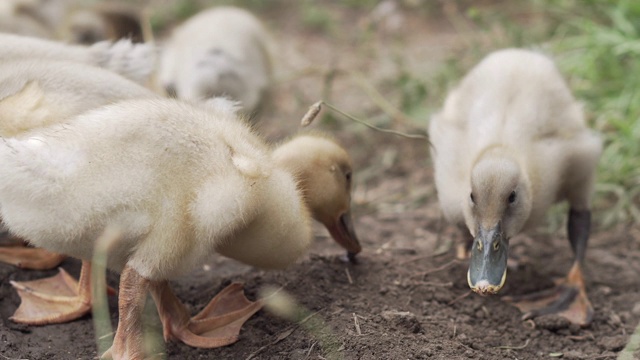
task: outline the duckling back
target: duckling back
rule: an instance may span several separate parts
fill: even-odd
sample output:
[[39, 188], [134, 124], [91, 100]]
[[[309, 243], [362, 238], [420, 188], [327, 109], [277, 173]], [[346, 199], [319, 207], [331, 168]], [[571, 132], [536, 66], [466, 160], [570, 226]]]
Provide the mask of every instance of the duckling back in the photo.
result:
[[257, 18], [245, 10], [232, 7], [216, 7], [199, 13], [174, 30], [170, 40], [164, 47], [159, 72], [159, 80], [168, 92], [180, 98], [200, 100], [216, 96], [224, 96], [240, 102], [247, 113], [251, 113], [258, 105], [270, 81], [271, 73], [271, 56], [268, 49], [269, 43], [265, 29]]
[[25, 131], [67, 121], [72, 117], [93, 108], [129, 98], [148, 98], [156, 96], [153, 92], [119, 75], [103, 69], [87, 65], [62, 61], [54, 61], [38, 59], [0, 60], [0, 136], [14, 136]]

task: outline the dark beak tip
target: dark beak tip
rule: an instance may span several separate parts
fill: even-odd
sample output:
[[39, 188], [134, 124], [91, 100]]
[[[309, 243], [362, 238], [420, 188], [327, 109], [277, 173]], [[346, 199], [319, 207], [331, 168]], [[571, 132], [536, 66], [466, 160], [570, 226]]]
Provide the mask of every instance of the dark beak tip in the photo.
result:
[[342, 262], [351, 264], [356, 265], [360, 262], [358, 260], [356, 257], [357, 253], [347, 251], [347, 253], [339, 257]]

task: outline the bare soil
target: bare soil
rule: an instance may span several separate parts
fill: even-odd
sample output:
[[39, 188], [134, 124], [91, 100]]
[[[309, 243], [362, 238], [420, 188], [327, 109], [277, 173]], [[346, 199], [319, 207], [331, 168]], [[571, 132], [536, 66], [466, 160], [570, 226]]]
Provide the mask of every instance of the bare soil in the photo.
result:
[[[625, 345], [640, 319], [640, 226], [621, 226], [604, 231], [594, 229], [588, 249], [585, 274], [589, 297], [596, 311], [593, 323], [585, 329], [570, 325], [558, 317], [548, 316], [524, 322], [518, 310], [501, 301], [499, 296], [483, 297], [470, 293], [466, 281], [467, 263], [455, 260], [452, 242], [455, 231], [440, 219], [426, 142], [374, 132], [340, 118], [337, 123], [326, 120], [313, 127], [334, 132], [354, 158], [356, 185], [353, 202], [356, 228], [364, 248], [356, 266], [340, 261], [342, 251], [319, 225], [311, 254], [286, 271], [270, 272], [248, 267], [215, 255], [204, 268], [171, 283], [177, 294], [194, 313], [201, 309], [214, 295], [232, 281], [244, 282], [248, 297], [255, 299], [264, 285], [282, 287], [313, 315], [302, 324], [294, 324], [262, 310], [245, 323], [238, 343], [220, 349], [197, 349], [175, 343], [166, 344], [167, 359], [538, 359], [562, 356], [566, 359], [613, 359]], [[380, 22], [363, 46], [359, 37], [371, 23], [371, 14], [334, 6], [330, 7], [337, 36], [327, 36], [304, 27], [296, 16], [296, 8], [261, 13], [281, 47], [277, 59], [281, 79], [310, 66], [326, 69], [331, 66], [363, 73], [368, 81], [378, 86], [399, 70], [389, 59], [393, 51], [403, 55], [411, 72], [429, 74], [464, 43], [440, 15], [402, 10], [404, 25], [397, 31], [386, 29]], [[25, 271], [0, 263], [0, 357], [6, 359], [89, 359], [98, 356], [91, 316], [66, 324], [43, 326], [24, 326], [8, 320], [19, 304], [19, 298], [9, 283], [54, 275], [56, 271]], [[359, 114], [380, 115], [378, 104], [347, 75], [337, 75], [326, 92], [326, 79], [316, 76], [290, 78], [277, 83], [258, 127], [269, 138], [275, 141], [294, 132], [307, 107], [325, 94], [342, 109]], [[573, 256], [563, 230], [554, 232], [541, 231], [512, 239], [510, 252], [515, 265], [510, 268], [505, 288], [500, 295], [521, 294], [550, 287], [568, 271]], [[61, 266], [77, 277], [79, 262], [69, 258]], [[109, 298], [112, 324], [117, 325], [117, 298]], [[117, 286], [117, 274], [109, 274], [109, 284]], [[416, 125], [425, 128], [428, 117]]]

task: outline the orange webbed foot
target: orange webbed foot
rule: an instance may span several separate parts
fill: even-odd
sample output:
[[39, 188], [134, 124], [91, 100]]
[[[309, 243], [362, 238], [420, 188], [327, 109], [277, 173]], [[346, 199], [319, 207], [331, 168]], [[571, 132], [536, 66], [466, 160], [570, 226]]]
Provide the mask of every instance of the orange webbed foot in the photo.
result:
[[55, 253], [39, 248], [27, 247], [21, 244], [12, 244], [14, 245], [0, 247], [0, 262], [7, 263], [23, 269], [42, 270], [48, 270], [56, 267], [67, 257], [61, 254]]
[[184, 307], [166, 285], [159, 289], [158, 298], [154, 295], [163, 324], [165, 340], [177, 339], [190, 346], [204, 348], [214, 348], [228, 345], [237, 341], [242, 326], [251, 316], [262, 308], [264, 304], [261, 300], [251, 301], [245, 297], [242, 284], [233, 283], [216, 295], [202, 311], [193, 317], [189, 318]]
[[83, 262], [79, 281], [77, 281], [61, 268], [58, 274], [53, 277], [31, 281], [23, 282], [11, 281], [21, 299], [21, 304], [10, 319], [15, 322], [33, 325], [42, 325], [68, 322], [79, 318], [91, 312], [91, 292], [89, 275], [91, 266], [89, 262]]
[[530, 294], [519, 296], [506, 296], [501, 299], [511, 303], [518, 308], [524, 313], [523, 320], [525, 320], [548, 314], [553, 314], [561, 316], [567, 319], [572, 323], [582, 326], [586, 326], [590, 324], [593, 318], [593, 308], [587, 296], [580, 267], [577, 263], [571, 270], [567, 278], [559, 282], [554, 288]]

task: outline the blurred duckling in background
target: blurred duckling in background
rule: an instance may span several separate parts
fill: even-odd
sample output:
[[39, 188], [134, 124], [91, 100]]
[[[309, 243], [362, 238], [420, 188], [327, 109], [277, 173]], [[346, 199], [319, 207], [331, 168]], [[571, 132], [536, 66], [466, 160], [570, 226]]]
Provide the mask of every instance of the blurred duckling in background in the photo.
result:
[[[79, 63], [38, 59], [19, 58], [0, 61], [0, 135], [4, 138], [18, 136], [27, 132], [56, 124], [65, 123], [75, 116], [91, 109], [126, 99], [139, 98], [154, 98], [159, 96], [146, 88], [136, 83], [107, 70]], [[90, 262], [83, 262], [79, 284], [61, 268], [58, 275], [51, 278], [25, 282], [12, 282], [21, 297], [21, 305], [12, 317], [13, 321], [30, 324], [44, 324], [64, 322], [79, 318], [91, 310], [91, 299], [89, 279]], [[38, 248], [13, 246], [0, 248], [0, 261], [12, 264], [22, 268], [41, 269], [49, 269], [58, 265], [66, 256]], [[50, 210], [54, 210], [57, 204], [51, 204]], [[34, 176], [33, 181], [39, 181]]]
[[74, 45], [68, 45], [60, 42], [19, 35], [7, 34], [0, 34], [0, 61], [15, 59], [28, 59], [32, 58], [50, 60], [58, 60], [82, 63], [102, 67], [117, 73], [141, 84], [149, 84], [155, 68], [157, 54], [154, 46], [149, 44], [135, 44], [126, 39], [115, 42], [103, 41], [90, 46]]
[[223, 96], [240, 102], [244, 113], [250, 116], [254, 115], [271, 81], [272, 69], [269, 37], [260, 20], [246, 10], [233, 7], [216, 7], [198, 13], [174, 30], [168, 41], [164, 44], [159, 68], [158, 81], [169, 95], [184, 99], [202, 100], [218, 96]]
[[27, 36], [31, 36], [48, 39], [52, 39], [56, 38], [58, 34], [58, 30], [64, 21], [69, 5], [69, 0], [2, 0], [0, 3], [0, 32], [5, 33], [10, 33]]
[[128, 39], [135, 43], [143, 41], [143, 29], [141, 22], [139, 7], [126, 3], [110, 2], [85, 3], [67, 0], [3, 0], [0, 4], [0, 32], [49, 39], [57, 39], [74, 43], [89, 45], [100, 41]]
[[525, 313], [525, 319], [551, 313], [563, 316], [576, 324], [588, 325], [592, 318], [593, 310], [586, 294], [582, 271], [590, 227], [590, 198], [592, 194], [597, 163], [602, 150], [602, 144], [598, 135], [586, 127], [582, 109], [574, 98], [552, 60], [534, 51], [507, 49], [492, 53], [477, 65], [448, 96], [442, 110], [431, 119], [429, 128], [438, 197], [445, 217], [453, 224], [466, 224], [472, 238], [468, 283], [475, 292], [482, 294], [495, 294], [502, 288], [506, 278], [509, 238], [540, 223], [551, 204], [565, 200], [569, 202], [568, 236], [575, 256], [572, 268], [564, 281], [551, 291], [509, 299]]
[[114, 343], [107, 355], [117, 359], [141, 358], [143, 354], [141, 316], [147, 292], [152, 293], [162, 321], [165, 339], [178, 339], [194, 347], [219, 347], [235, 342], [242, 323], [262, 306], [262, 301], [251, 302], [244, 297], [241, 286], [233, 285], [221, 292], [201, 313], [190, 319], [187, 311], [170, 289], [167, 280], [180, 276], [199, 266], [214, 252], [251, 265], [269, 269], [283, 269], [305, 253], [311, 242], [311, 221], [313, 217], [327, 226], [338, 242], [355, 254], [361, 250], [350, 220], [351, 163], [348, 155], [336, 142], [325, 136], [311, 134], [298, 136], [272, 150], [236, 115], [232, 103], [222, 99], [200, 104], [190, 104], [174, 99], [145, 99], [123, 101], [86, 112], [63, 124], [0, 140], [0, 208], [5, 224], [12, 232], [38, 246], [86, 260], [92, 258], [96, 239], [108, 227], [118, 227], [122, 236], [107, 254], [109, 268], [122, 272], [119, 290], [119, 321]]
[[123, 39], [128, 39], [135, 43], [139, 43], [144, 41], [143, 30], [140, 13], [138, 7], [125, 3], [101, 2], [87, 6], [78, 6], [70, 10], [64, 23], [61, 38], [75, 43], [89, 45], [100, 41], [109, 40], [113, 41]]

